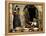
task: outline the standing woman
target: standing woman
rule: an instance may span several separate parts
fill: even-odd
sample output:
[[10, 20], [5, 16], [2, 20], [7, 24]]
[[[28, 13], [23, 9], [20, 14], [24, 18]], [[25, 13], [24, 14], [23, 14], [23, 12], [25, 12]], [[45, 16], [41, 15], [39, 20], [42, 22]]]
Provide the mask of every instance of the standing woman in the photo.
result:
[[17, 4], [13, 12], [13, 32], [17, 31], [16, 30], [16, 26], [17, 27], [21, 26], [19, 14], [19, 12], [20, 9]]

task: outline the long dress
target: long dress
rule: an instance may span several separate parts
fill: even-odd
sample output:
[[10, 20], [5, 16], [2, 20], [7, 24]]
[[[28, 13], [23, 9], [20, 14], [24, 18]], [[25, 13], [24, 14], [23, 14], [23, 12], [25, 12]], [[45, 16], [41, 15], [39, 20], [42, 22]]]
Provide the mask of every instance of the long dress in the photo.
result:
[[15, 29], [17, 27], [21, 26], [19, 15], [15, 14], [14, 16], [13, 14], [13, 29]]

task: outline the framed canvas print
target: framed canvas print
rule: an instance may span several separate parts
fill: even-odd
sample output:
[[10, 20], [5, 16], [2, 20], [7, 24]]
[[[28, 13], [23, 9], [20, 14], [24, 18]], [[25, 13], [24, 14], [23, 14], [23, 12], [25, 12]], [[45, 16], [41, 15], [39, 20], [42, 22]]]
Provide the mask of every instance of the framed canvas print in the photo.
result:
[[[5, 17], [6, 21], [5, 20], [6, 24], [5, 23], [6, 27], [5, 25], [6, 31], [5, 29], [6, 33], [6, 36], [8, 35], [9, 36], [12, 35], [10, 36], [14, 35], [27, 34], [42, 33], [44, 32], [44, 23], [45, 17], [44, 19], [45, 14], [44, 16], [45, 12], [43, 11], [45, 11], [45, 7], [43, 2], [39, 3], [41, 2], [26, 2], [14, 1], [6, 1], [5, 4], [5, 12], [6, 10], [5, 14], [6, 18]], [[10, 34], [11, 35], [9, 35], [9, 34]]]

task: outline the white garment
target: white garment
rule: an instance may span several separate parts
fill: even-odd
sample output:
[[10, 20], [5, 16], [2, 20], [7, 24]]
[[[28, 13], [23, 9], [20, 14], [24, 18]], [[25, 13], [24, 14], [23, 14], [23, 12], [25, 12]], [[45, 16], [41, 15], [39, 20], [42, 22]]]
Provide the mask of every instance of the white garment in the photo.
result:
[[36, 25], [35, 26], [38, 24], [36, 22], [32, 22], [31, 26], [32, 25]]

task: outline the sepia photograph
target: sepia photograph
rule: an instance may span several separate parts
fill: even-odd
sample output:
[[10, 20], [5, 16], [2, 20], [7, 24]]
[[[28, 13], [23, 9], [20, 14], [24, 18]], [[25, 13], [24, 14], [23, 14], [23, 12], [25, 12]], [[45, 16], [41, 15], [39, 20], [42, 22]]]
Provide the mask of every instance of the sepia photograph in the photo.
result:
[[8, 30], [5, 30], [9, 33], [23, 33], [26, 32], [24, 33], [32, 32], [30, 33], [34, 32], [38, 32], [36, 33], [40, 32], [44, 32], [44, 3], [39, 3], [31, 2], [33, 3], [29, 2], [24, 2], [26, 3], [22, 2], [10, 2], [5, 4], [7, 5], [6, 10], [7, 8], [6, 13], [7, 11], [6, 16], [6, 22], [7, 22], [6, 26], [7, 24], [6, 29]]

